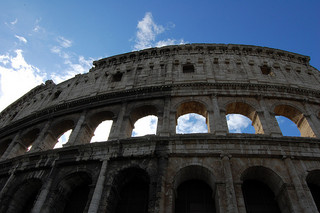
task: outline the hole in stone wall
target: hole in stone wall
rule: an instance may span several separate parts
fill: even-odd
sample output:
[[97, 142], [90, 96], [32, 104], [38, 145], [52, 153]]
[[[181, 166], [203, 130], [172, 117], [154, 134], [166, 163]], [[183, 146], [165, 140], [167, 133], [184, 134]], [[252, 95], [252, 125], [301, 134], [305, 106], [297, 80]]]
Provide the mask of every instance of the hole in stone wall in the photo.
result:
[[72, 129], [71, 129], [69, 130], [68, 130], [62, 134], [59, 138], [57, 143], [55, 144], [54, 149], [58, 148], [62, 148], [64, 144], [66, 144], [68, 142], [70, 135], [72, 131]]
[[271, 68], [269, 66], [265, 65], [261, 66], [260, 67], [262, 74], [266, 75], [270, 75], [271, 73]]
[[183, 65], [183, 73], [193, 73], [194, 71], [194, 65], [190, 64], [185, 64], [187, 65]]
[[199, 114], [195, 113], [188, 113], [181, 116], [177, 119], [176, 133], [179, 134], [201, 133], [208, 133], [208, 128], [206, 122], [206, 118], [203, 116]]
[[157, 128], [158, 117], [153, 115], [149, 115], [139, 119], [135, 122], [131, 137], [145, 136], [144, 135], [156, 134]]
[[95, 130], [94, 135], [91, 140], [91, 142], [94, 142], [107, 141], [109, 136], [110, 132], [113, 122], [112, 120], [108, 120], [101, 122]]
[[123, 73], [118, 72], [112, 76], [112, 80], [113, 82], [117, 82], [121, 81], [123, 74]]
[[62, 91], [57, 91], [54, 93], [53, 100], [57, 99], [60, 95]]

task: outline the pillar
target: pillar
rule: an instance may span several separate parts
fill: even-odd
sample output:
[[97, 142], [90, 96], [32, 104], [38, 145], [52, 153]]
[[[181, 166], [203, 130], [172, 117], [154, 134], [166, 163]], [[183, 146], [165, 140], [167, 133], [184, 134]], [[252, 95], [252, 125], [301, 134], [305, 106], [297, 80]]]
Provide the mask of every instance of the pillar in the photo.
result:
[[267, 124], [263, 126], [266, 135], [268, 132], [270, 136], [278, 136], [278, 137], [282, 136], [282, 133], [279, 126], [277, 121], [275, 117], [275, 113], [274, 112], [270, 113], [266, 106], [265, 100], [264, 100], [262, 96], [259, 101], [262, 112], [263, 110], [263, 115], [265, 121], [263, 121], [263, 123]]
[[97, 213], [99, 209], [99, 206], [102, 194], [104, 188], [104, 184], [106, 175], [106, 171], [108, 163], [108, 159], [105, 159], [102, 164], [99, 175], [94, 191], [90, 204], [89, 208], [88, 213]]
[[21, 134], [21, 131], [19, 131], [15, 136], [8, 147], [4, 153], [1, 157], [1, 159], [6, 159], [14, 155], [15, 154], [17, 154], [12, 152], [14, 152], [14, 148], [17, 144], [17, 142], [20, 138]]
[[213, 110], [213, 119], [211, 119], [209, 118], [211, 133], [213, 133], [217, 135], [225, 135], [229, 132], [228, 131], [226, 116], [226, 111], [221, 109], [220, 108], [218, 102], [217, 96], [215, 95], [214, 94], [211, 98]]
[[45, 135], [48, 131], [51, 124], [51, 120], [48, 120], [44, 125], [44, 126], [41, 131], [39, 135], [34, 142], [30, 151], [31, 152], [43, 151], [42, 150], [41, 144], [44, 139], [46, 135]]
[[227, 204], [227, 212], [234, 213], [238, 213], [237, 204], [233, 182], [232, 172], [230, 162], [231, 155], [221, 155], [222, 160], [222, 164], [225, 177], [226, 194]]
[[124, 138], [126, 137], [123, 133], [123, 127], [124, 119], [127, 107], [127, 103], [122, 103], [121, 108], [117, 117], [116, 121], [114, 122], [113, 122], [109, 137], [109, 140], [120, 139], [120, 138]]

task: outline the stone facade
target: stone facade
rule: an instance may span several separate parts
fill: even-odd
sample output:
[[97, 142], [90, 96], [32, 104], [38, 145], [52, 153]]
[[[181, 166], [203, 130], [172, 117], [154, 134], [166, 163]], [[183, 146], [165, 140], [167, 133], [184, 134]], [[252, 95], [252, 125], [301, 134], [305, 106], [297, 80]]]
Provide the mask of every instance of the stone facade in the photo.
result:
[[[247, 184], [253, 179], [263, 184], [273, 195], [280, 212], [317, 212], [318, 197], [313, 192], [320, 192], [320, 72], [309, 64], [309, 57], [276, 49], [243, 45], [205, 44], [190, 44], [147, 49], [115, 56], [95, 61], [91, 70], [57, 85], [50, 81], [36, 87], [5, 109], [0, 115], [0, 212], [21, 212], [25, 210], [32, 212], [73, 212], [137, 212], [164, 213], [177, 212], [179, 195], [183, 183], [197, 180], [205, 184], [211, 194], [212, 205], [216, 212], [230, 212], [243, 213], [248, 211], [250, 203], [246, 197]], [[209, 133], [195, 134], [176, 134], [177, 117], [188, 113], [197, 113], [205, 117]], [[228, 132], [226, 114], [242, 114], [252, 121], [256, 134], [233, 134]], [[137, 120], [148, 115], [158, 116], [157, 134], [140, 137], [131, 137], [133, 126]], [[301, 132], [301, 137], [283, 137], [275, 115], [282, 115], [293, 121]], [[113, 120], [109, 140], [98, 143], [89, 143], [97, 126], [104, 120]], [[53, 149], [59, 137], [68, 129], [73, 129], [69, 140], [61, 149]], [[134, 202], [143, 203], [143, 207], [136, 211], [119, 206], [125, 204], [132, 208]], [[131, 193], [125, 195], [124, 190]], [[191, 207], [187, 212], [193, 212]]]

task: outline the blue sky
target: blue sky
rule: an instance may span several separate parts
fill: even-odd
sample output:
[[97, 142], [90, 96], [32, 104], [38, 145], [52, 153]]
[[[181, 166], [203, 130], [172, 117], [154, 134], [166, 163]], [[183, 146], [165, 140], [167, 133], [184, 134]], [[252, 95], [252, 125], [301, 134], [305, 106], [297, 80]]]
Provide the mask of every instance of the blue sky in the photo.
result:
[[61, 0], [51, 1], [29, 0], [5, 0], [0, 2], [0, 110], [37, 85], [48, 79], [52, 79], [57, 83], [89, 70], [94, 60], [143, 48], [170, 44], [191, 43], [232, 43], [265, 46], [286, 50], [310, 56], [312, 66], [320, 69], [320, 0], [276, 0], [217, 1], [213, 0], [186, 1], [171, 0], [156, 1], [152, 0], [126, 1], [99, 1]]

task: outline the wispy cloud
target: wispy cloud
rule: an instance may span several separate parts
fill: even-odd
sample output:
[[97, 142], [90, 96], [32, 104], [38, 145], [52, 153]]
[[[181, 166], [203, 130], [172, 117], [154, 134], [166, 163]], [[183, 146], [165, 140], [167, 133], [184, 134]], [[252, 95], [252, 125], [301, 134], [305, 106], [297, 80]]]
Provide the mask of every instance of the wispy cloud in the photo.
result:
[[36, 67], [31, 65], [26, 62], [23, 56], [23, 51], [18, 49], [15, 52], [14, 56], [8, 53], [4, 55], [0, 55], [0, 111], [2, 110], [11, 103], [39, 84], [43, 83], [46, 76], [45, 74], [40, 72], [40, 70]]
[[[180, 44], [184, 43], [183, 39], [178, 40], [174, 39], [169, 39], [158, 41], [156, 39], [157, 35], [161, 34], [161, 33], [165, 32], [166, 28], [161, 25], [156, 24], [153, 19], [152, 13], [151, 12], [147, 12], [142, 20], [138, 22], [137, 27], [136, 37], [135, 41], [134, 50], [138, 50], [148, 48], [155, 46], [159, 47], [160, 46], [171, 45], [176, 44]], [[171, 24], [172, 27], [175, 24]]]
[[20, 42], [27, 43], [27, 42], [26, 38], [25, 38], [21, 36], [15, 35], [15, 36]]
[[132, 134], [132, 136], [142, 136], [150, 134], [156, 134], [156, 131], [158, 119], [156, 116], [154, 116], [150, 115], [152, 116], [147, 116], [140, 119], [134, 124], [134, 128]]
[[72, 46], [72, 41], [65, 38], [61, 36], [60, 35], [57, 39], [57, 40], [61, 47], [66, 48], [68, 48]]
[[194, 113], [190, 113], [179, 117], [177, 122], [178, 124], [176, 127], [176, 133], [180, 134], [199, 133], [207, 133], [208, 131], [208, 129], [204, 117], [198, 114]]
[[9, 23], [12, 25], [13, 25], [17, 24], [18, 20], [17, 18], [13, 21]]

